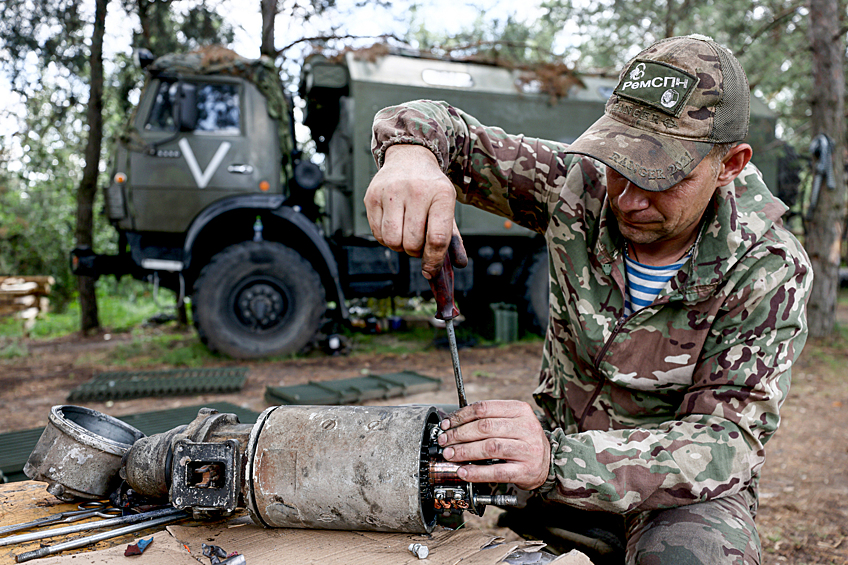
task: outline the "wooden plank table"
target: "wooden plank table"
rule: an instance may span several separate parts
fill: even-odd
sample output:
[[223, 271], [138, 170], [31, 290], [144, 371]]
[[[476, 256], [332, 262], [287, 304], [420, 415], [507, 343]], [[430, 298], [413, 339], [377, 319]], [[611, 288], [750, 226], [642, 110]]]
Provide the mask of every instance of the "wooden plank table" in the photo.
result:
[[[249, 522], [243, 514], [237, 513], [233, 519], [216, 522], [200, 522], [189, 520], [171, 529], [171, 534], [161, 534], [142, 557], [124, 558], [123, 551], [126, 546], [165, 530], [166, 526], [149, 529], [106, 540], [86, 547], [67, 551], [50, 558], [31, 560], [32, 564], [66, 562], [59, 557], [76, 554], [70, 563], [107, 564], [130, 562], [154, 564], [171, 563], [175, 564], [207, 563], [207, 558], [200, 559], [203, 543], [213, 543], [244, 553], [251, 565], [276, 565], [281, 562], [309, 565], [336, 565], [384, 563], [388, 565], [415, 565], [420, 561], [407, 550], [410, 543], [424, 543], [431, 549], [427, 562], [436, 565], [451, 565], [461, 561], [470, 565], [495, 565], [519, 548], [534, 552], [543, 546], [542, 542], [508, 541], [476, 529], [438, 530], [431, 535], [392, 533], [274, 528], [266, 529]], [[29, 481], [0, 484], [0, 527], [22, 523], [61, 512], [76, 510], [79, 502], [64, 503], [47, 493], [45, 483]], [[89, 534], [81, 533], [0, 548], [0, 565], [15, 564], [15, 555], [37, 549], [42, 545], [51, 545]], [[558, 558], [557, 565], [592, 565], [586, 556], [576, 551]], [[89, 553], [109, 549], [104, 553]]]
[[[0, 527], [22, 523], [65, 511], [77, 510], [79, 502], [63, 503], [46, 491], [47, 483], [31, 481], [23, 481], [4, 484], [0, 484]], [[37, 549], [42, 545], [52, 545], [72, 539], [102, 532], [106, 530], [93, 530], [74, 534], [3, 547], [0, 547], [0, 565], [15, 564], [15, 555]], [[133, 543], [141, 537], [148, 536], [157, 531], [164, 530], [165, 525], [109, 539], [84, 548], [62, 552], [61, 555], [98, 550], [123, 544], [128, 545]], [[59, 524], [42, 528], [37, 531], [49, 528], [65, 526], [70, 524]], [[26, 530], [8, 535], [31, 532], [37, 530]], [[97, 517], [87, 521], [93, 521], [103, 519]], [[40, 560], [33, 560], [32, 563], [37, 564]], [[83, 520], [72, 524], [84, 523]]]

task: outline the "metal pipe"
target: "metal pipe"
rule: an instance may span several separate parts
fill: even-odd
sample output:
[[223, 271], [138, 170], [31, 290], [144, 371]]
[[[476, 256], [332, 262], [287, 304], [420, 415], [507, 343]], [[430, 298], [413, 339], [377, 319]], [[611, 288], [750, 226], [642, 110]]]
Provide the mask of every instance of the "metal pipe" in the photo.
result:
[[139, 522], [144, 520], [179, 514], [184, 511], [172, 508], [166, 508], [148, 512], [90, 522], [35, 532], [0, 538], [0, 547], [42, 539], [80, 532], [83, 531]]

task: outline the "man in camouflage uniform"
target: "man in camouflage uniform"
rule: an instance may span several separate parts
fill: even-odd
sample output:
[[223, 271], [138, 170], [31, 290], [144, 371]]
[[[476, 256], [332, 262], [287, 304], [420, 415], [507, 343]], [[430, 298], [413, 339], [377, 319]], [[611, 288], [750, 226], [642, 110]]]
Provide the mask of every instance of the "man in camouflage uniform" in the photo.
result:
[[[742, 68], [726, 49], [700, 35], [657, 42], [627, 64], [602, 117], [571, 146], [507, 134], [443, 103], [417, 102], [383, 110], [375, 118], [373, 151], [380, 168], [364, 199], [375, 238], [390, 248], [422, 257], [425, 278], [437, 274], [455, 227], [453, 212], [456, 200], [495, 212], [546, 236], [551, 279], [549, 320], [537, 398], [547, 420], [541, 426], [529, 404], [513, 401], [481, 401], [452, 414], [442, 425], [445, 459], [459, 462], [499, 458], [504, 464], [461, 466], [460, 477], [473, 482], [511, 482], [551, 502], [624, 516], [627, 563], [759, 563], [760, 545], [755, 525], [758, 477], [764, 461], [764, 445], [779, 426], [779, 409], [789, 389], [791, 367], [806, 339], [805, 303], [812, 279], [809, 261], [797, 240], [783, 227], [780, 219], [786, 207], [768, 191], [745, 143], [749, 116], [749, 88]], [[649, 269], [681, 264], [650, 304], [628, 314], [624, 304], [630, 293], [625, 258]]]

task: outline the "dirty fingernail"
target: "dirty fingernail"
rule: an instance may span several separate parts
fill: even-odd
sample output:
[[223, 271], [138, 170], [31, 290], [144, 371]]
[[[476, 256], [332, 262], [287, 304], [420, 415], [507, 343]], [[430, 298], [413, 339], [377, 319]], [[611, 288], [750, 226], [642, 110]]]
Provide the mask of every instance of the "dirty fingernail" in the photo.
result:
[[447, 419], [445, 419], [441, 421], [440, 424], [441, 429], [446, 430], [448, 430], [450, 427], [450, 421]]
[[447, 436], [443, 434], [438, 437], [437, 441], [439, 445], [445, 445], [447, 441], [446, 437]]
[[450, 459], [454, 456], [454, 449], [449, 447], [444, 450], [443, 454], [444, 458], [449, 460]]
[[468, 472], [465, 467], [460, 467], [457, 472], [457, 474], [460, 478], [464, 480], [467, 479]]

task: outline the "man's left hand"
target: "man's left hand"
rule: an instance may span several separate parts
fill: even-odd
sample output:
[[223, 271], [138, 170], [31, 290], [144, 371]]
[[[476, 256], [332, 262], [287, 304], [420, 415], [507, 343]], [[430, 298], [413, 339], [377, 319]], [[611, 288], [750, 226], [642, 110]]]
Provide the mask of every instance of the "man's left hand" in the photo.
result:
[[524, 490], [532, 490], [542, 485], [547, 478], [550, 466], [550, 444], [530, 405], [521, 401], [488, 400], [474, 403], [455, 412], [441, 422], [442, 429], [446, 431], [439, 438], [440, 446], [445, 447], [444, 454], [445, 459], [452, 462], [465, 462], [498, 459], [504, 462], [491, 465], [463, 465], [458, 472], [460, 479], [471, 482], [485, 482], [512, 483]]

